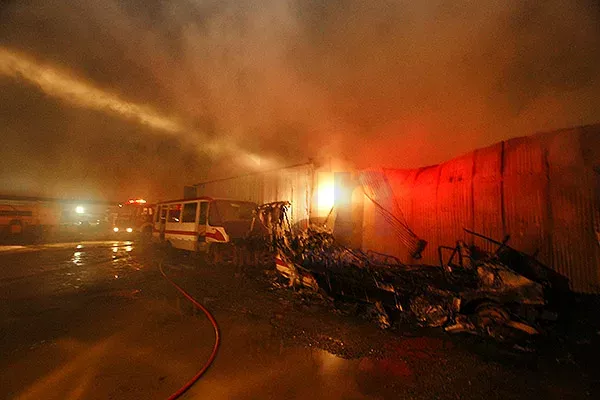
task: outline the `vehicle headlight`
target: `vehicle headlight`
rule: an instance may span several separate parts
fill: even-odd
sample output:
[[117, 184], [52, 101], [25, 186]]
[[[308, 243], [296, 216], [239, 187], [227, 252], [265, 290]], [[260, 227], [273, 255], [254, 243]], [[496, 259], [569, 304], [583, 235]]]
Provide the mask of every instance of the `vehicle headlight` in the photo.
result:
[[119, 230], [119, 228], [118, 227], [114, 227], [113, 230], [114, 232], [118, 232]]
[[125, 230], [129, 233], [132, 233], [133, 231], [133, 229], [132, 228], [128, 228]]

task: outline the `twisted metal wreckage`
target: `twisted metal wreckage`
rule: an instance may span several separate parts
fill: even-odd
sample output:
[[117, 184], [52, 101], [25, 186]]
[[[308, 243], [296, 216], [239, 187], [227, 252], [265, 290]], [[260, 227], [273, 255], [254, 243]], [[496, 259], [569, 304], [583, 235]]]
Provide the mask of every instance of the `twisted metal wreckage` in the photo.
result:
[[[403, 264], [394, 257], [369, 251], [365, 252], [348, 248], [338, 243], [330, 230], [322, 226], [312, 226], [306, 229], [294, 229], [288, 218], [290, 202], [274, 202], [258, 206], [248, 239], [263, 237], [271, 255], [275, 254], [275, 266], [284, 286], [323, 293], [328, 297], [348, 302], [368, 305], [375, 314], [382, 329], [392, 326], [392, 317], [412, 318], [421, 326], [440, 327], [449, 332], [467, 332], [490, 336], [500, 340], [543, 333], [541, 320], [556, 318], [556, 314], [547, 311], [549, 289], [557, 285], [557, 279], [532, 258], [509, 247], [507, 238], [502, 242], [491, 241], [499, 246], [494, 254], [483, 252], [476, 248], [471, 248], [459, 241], [455, 247], [439, 247], [440, 267]], [[449, 250], [452, 255], [444, 262], [444, 254]], [[483, 237], [475, 232], [466, 232]]]

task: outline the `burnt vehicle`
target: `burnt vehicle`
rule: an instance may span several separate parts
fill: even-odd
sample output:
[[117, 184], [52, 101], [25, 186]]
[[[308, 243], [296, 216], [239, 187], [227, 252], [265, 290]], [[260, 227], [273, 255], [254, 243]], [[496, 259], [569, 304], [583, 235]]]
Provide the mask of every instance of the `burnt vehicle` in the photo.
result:
[[[523, 334], [531, 335], [543, 332], [542, 319], [554, 319], [556, 315], [547, 311], [547, 290], [550, 284], [532, 273], [527, 276], [518, 269], [532, 268], [521, 263], [532, 261], [520, 253], [520, 262], [513, 250], [504, 243], [500, 250], [492, 254], [470, 247], [459, 241], [455, 247], [440, 248], [440, 266], [407, 265], [388, 255], [351, 249], [337, 243], [331, 232], [318, 226], [296, 231], [291, 227], [286, 214], [289, 202], [275, 202], [258, 207], [255, 218], [268, 234], [268, 244], [275, 255], [275, 267], [287, 286], [320, 291], [331, 298], [368, 305], [375, 310], [381, 327], [390, 327], [394, 316], [409, 316], [421, 326], [441, 327], [450, 332], [469, 332], [492, 336], [501, 339]], [[453, 251], [446, 263], [442, 257], [444, 249]]]

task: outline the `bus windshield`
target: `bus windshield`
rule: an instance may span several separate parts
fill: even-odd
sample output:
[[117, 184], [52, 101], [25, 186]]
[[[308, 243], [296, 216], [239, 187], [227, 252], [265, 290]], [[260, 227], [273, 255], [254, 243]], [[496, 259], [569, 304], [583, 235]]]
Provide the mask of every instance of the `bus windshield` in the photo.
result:
[[252, 220], [253, 212], [257, 205], [251, 202], [246, 202], [222, 200], [215, 200], [210, 204], [209, 213], [209, 225], [218, 225], [224, 222], [237, 221], [248, 221]]

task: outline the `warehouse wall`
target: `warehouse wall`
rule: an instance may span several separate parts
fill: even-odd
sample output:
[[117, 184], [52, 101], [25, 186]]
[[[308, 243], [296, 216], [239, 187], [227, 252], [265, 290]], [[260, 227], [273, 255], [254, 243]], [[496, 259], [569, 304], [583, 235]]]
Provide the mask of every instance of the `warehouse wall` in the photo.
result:
[[363, 247], [377, 251], [390, 252], [407, 262], [438, 264], [437, 249], [439, 245], [453, 246], [458, 239], [492, 250], [494, 246], [463, 231], [464, 227], [498, 240], [509, 234], [511, 246], [529, 254], [537, 253], [538, 259], [569, 279], [572, 290], [584, 293], [600, 293], [600, 248], [599, 244], [600, 220], [600, 124], [508, 140], [438, 165], [414, 170], [385, 169], [381, 171], [389, 184], [397, 205], [408, 224], [417, 235], [429, 242], [421, 260], [411, 260], [396, 238], [389, 234], [385, 221], [373, 211], [373, 205], [365, 204]]
[[315, 185], [314, 180], [319, 177], [315, 173], [315, 166], [311, 163], [259, 173], [206, 182], [197, 185], [197, 195], [251, 201], [260, 204], [277, 201], [291, 201], [291, 219], [293, 223], [306, 224], [311, 215], [315, 194], [313, 189]]

